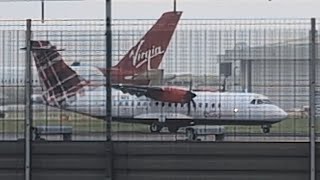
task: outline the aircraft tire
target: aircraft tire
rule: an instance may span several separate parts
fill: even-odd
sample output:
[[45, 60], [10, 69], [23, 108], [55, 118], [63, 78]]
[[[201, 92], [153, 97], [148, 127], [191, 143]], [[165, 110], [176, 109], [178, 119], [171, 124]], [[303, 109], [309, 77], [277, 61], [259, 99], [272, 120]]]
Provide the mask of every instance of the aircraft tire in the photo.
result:
[[266, 127], [265, 126], [262, 130], [264, 131], [262, 132], [266, 134], [270, 132], [270, 128]]
[[150, 132], [152, 133], [156, 133], [160, 132], [163, 127], [163, 126], [158, 123], [155, 123], [155, 122], [151, 124], [149, 128], [150, 128]]

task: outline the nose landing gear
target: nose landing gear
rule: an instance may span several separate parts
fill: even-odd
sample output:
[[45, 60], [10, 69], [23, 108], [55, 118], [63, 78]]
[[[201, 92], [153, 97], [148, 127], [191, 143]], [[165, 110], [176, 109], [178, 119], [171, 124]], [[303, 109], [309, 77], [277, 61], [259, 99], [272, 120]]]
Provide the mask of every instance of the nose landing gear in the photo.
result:
[[266, 133], [270, 133], [270, 131], [271, 125], [263, 125], [261, 126], [263, 133], [268, 134]]
[[153, 122], [150, 126], [150, 131], [153, 133], [157, 133], [161, 131], [163, 127], [160, 123], [157, 122]]

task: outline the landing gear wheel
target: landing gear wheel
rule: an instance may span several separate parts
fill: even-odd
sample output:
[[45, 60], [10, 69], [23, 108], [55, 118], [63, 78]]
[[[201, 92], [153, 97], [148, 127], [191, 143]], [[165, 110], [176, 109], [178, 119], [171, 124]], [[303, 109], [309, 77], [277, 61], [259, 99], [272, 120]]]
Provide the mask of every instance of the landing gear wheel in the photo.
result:
[[168, 129], [170, 133], [177, 133], [177, 132], [179, 129], [179, 127], [175, 126], [168, 126]]
[[150, 126], [150, 130], [153, 134], [154, 133], [160, 132], [163, 126], [158, 123], [152, 123]]
[[268, 125], [262, 125], [261, 127], [264, 134], [265, 132], [265, 134], [270, 132], [271, 125], [270, 124]]
[[270, 128], [268, 127], [264, 127], [263, 129], [262, 127], [263, 133], [269, 133], [270, 132]]

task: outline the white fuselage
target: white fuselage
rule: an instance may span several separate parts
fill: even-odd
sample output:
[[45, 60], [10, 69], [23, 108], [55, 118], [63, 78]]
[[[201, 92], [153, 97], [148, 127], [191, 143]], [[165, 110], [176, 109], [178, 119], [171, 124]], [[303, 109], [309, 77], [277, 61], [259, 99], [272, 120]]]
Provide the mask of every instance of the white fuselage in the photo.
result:
[[[2, 67], [2, 71], [0, 73], [0, 105], [15, 104], [20, 104], [24, 103], [26, 82], [25, 75], [25, 67], [21, 66], [14, 67], [6, 66], [7, 67]], [[70, 66], [73, 70], [83, 78], [91, 82], [96, 85], [100, 85], [105, 84], [106, 79], [103, 73], [97, 68], [93, 66]], [[43, 101], [37, 97], [41, 97], [42, 89], [39, 81], [39, 77], [37, 72], [36, 67], [32, 67], [32, 81], [31, 81], [33, 89], [33, 94], [35, 94], [35, 99], [39, 99], [38, 102]], [[182, 75], [176, 74], [173, 79], [173, 74], [166, 74], [162, 76], [164, 84], [167, 80], [171, 80]], [[150, 79], [154, 78], [155, 80], [154, 84], [161, 85], [161, 83], [157, 83], [158, 78], [157, 75], [150, 77], [145, 77], [141, 75], [136, 78], [141, 78]]]
[[[153, 100], [144, 96], [138, 97], [129, 94], [125, 94], [118, 90], [112, 90], [112, 116], [114, 120], [128, 122], [151, 123], [155, 121], [166, 123], [174, 122], [202, 124], [244, 124], [248, 125], [265, 124], [270, 124], [278, 122], [286, 118], [287, 117], [287, 113], [277, 106], [271, 103], [266, 96], [253, 93], [239, 93], [217, 92], [195, 92], [196, 96], [193, 103], [188, 104], [166, 103]], [[106, 92], [104, 87], [100, 87], [92, 91], [87, 91], [81, 95], [77, 95], [72, 101], [66, 103], [62, 108], [83, 114], [104, 119], [106, 115]]]

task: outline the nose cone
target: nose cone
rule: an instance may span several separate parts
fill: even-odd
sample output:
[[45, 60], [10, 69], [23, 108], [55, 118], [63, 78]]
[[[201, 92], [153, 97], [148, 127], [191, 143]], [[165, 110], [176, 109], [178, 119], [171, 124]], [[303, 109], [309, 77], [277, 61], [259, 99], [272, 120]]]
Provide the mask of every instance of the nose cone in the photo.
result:
[[288, 117], [288, 113], [287, 113], [282, 109], [280, 109], [280, 119], [282, 120], [287, 118]]

